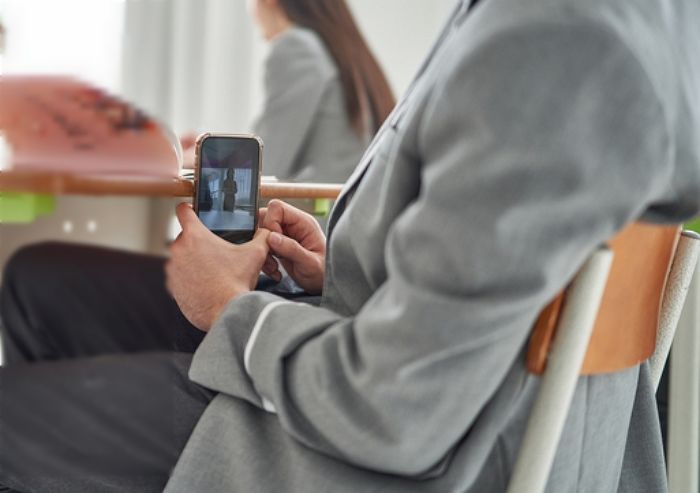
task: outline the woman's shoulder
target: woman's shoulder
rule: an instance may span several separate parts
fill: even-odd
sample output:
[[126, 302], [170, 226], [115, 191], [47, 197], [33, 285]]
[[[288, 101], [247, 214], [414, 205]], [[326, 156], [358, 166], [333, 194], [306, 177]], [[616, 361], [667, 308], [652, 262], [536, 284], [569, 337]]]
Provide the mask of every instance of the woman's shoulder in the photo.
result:
[[268, 64], [292, 64], [300, 66], [313, 66], [320, 72], [330, 75], [336, 74], [337, 70], [333, 59], [320, 36], [312, 30], [296, 26], [287, 30], [275, 38], [272, 43], [269, 57]]

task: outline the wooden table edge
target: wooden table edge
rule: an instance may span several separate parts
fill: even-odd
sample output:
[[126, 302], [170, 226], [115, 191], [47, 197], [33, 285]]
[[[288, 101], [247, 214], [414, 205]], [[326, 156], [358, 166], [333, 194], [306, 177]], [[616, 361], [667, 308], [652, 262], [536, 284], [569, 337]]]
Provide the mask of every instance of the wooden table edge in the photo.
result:
[[[96, 175], [82, 175], [65, 173], [2, 171], [0, 175], [0, 192], [45, 194], [50, 195], [76, 195], [99, 196], [111, 195], [122, 196], [178, 197], [185, 198], [192, 197], [194, 193], [193, 180], [185, 178], [169, 178], [142, 176]], [[336, 199], [342, 190], [342, 184], [324, 184], [277, 182], [262, 182], [260, 193], [262, 199], [278, 198], [283, 199]]]

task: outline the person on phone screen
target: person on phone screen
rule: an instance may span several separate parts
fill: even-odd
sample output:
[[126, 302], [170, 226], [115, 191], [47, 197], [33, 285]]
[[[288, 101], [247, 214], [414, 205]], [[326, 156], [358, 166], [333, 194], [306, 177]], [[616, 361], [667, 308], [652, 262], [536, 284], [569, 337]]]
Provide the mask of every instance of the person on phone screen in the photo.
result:
[[[176, 208], [183, 232], [172, 246], [168, 260], [88, 247], [41, 245], [22, 249], [6, 267], [0, 302], [7, 366], [0, 369], [0, 484], [19, 491], [215, 493], [236, 492], [349, 493], [500, 493], [506, 490], [540, 380], [524, 367], [528, 339], [540, 310], [562, 291], [591, 253], [631, 222], [680, 223], [700, 213], [700, 59], [700, 3], [696, 0], [645, 3], [614, 0], [481, 0], [478, 5], [460, 0], [409, 91], [376, 137], [331, 213], [327, 237], [313, 217], [278, 200], [260, 212], [260, 228], [251, 242], [236, 246], [209, 232], [187, 203]], [[649, 366], [644, 362], [623, 372], [580, 377], [547, 484], [547, 492], [667, 492], [664, 455]], [[261, 270], [280, 280], [280, 263], [310, 298], [290, 298], [255, 289]]]
[[[345, 0], [248, 0], [249, 11], [264, 37], [271, 45], [265, 64], [264, 90], [265, 96], [263, 109], [253, 125], [253, 132], [261, 137], [265, 143], [264, 174], [287, 180], [337, 183], [345, 181], [351, 174], [372, 138], [395, 105], [395, 99], [385, 76], [362, 35]], [[182, 144], [192, 145], [195, 140], [190, 135]]]
[[223, 210], [226, 211], [235, 212], [236, 196], [238, 189], [235, 179], [236, 172], [232, 167], [226, 170], [226, 176], [223, 182], [222, 188], [223, 202]]

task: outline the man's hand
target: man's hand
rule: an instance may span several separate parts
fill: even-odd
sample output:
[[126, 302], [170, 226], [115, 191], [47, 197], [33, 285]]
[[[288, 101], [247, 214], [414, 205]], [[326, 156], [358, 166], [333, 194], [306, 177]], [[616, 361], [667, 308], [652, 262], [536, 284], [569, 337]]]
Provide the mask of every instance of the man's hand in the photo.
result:
[[251, 242], [243, 245], [234, 245], [220, 238], [208, 230], [201, 222], [189, 204], [180, 204], [177, 209], [177, 216], [183, 231], [170, 248], [171, 256], [166, 265], [167, 286], [185, 316], [190, 322], [201, 330], [208, 331], [231, 300], [253, 289], [257, 282], [259, 273], [268, 255], [268, 241], [269, 231], [260, 228]]
[[[272, 200], [266, 210], [261, 211], [261, 221], [262, 227], [270, 231], [268, 242], [271, 254], [278, 258], [288, 273], [300, 287], [310, 294], [320, 294], [322, 290], [325, 271], [326, 238], [318, 222], [310, 215], [279, 200]], [[269, 257], [262, 270], [267, 274], [278, 281], [281, 277], [277, 262]]]
[[195, 147], [198, 136], [196, 133], [188, 133], [180, 136], [180, 141], [183, 151], [183, 169], [195, 169], [195, 161], [196, 157], [195, 152]]
[[193, 132], [189, 132], [184, 134], [179, 137], [182, 148], [185, 150], [192, 148], [194, 148], [199, 134]]

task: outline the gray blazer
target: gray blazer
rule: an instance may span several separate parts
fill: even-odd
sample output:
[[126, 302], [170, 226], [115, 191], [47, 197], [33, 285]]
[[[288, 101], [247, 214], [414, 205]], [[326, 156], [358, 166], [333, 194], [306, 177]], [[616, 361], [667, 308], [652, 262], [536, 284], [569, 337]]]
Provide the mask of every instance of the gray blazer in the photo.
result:
[[273, 41], [265, 67], [265, 102], [263, 112], [254, 126], [254, 131], [263, 138], [265, 145], [263, 173], [283, 179], [318, 182], [344, 182], [351, 174], [365, 150], [367, 142], [360, 138], [352, 128], [346, 109], [343, 89], [335, 63], [319, 37], [312, 31], [296, 27], [282, 34]]
[[[364, 157], [330, 217], [326, 279], [321, 307], [284, 302], [269, 293], [251, 293], [232, 302], [194, 356], [191, 379], [220, 393], [202, 416], [169, 483], [168, 492], [499, 492], [505, 489], [539, 380], [524, 369], [524, 348], [537, 313], [566, 283], [593, 250], [631, 220], [683, 221], [700, 211], [700, 69], [698, 65], [700, 5], [696, 0], [557, 0], [485, 0], [470, 14], [460, 5], [413, 85]], [[666, 492], [664, 462], [654, 397], [646, 364], [620, 373], [581, 378], [548, 485], [548, 492]]]

